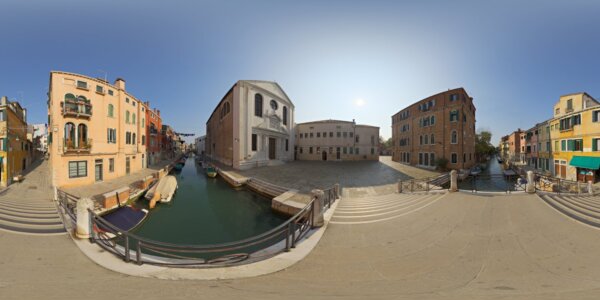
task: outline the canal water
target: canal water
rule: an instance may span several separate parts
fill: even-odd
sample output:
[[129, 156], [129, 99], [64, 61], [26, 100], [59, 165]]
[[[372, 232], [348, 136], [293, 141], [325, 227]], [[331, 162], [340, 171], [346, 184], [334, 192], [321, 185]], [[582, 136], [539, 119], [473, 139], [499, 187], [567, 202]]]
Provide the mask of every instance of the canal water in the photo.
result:
[[515, 185], [518, 179], [518, 176], [506, 177], [503, 172], [505, 168], [503, 164], [501, 164], [497, 161], [497, 157], [494, 156], [488, 161], [480, 174], [475, 178], [471, 175], [464, 180], [458, 182], [458, 188], [465, 190], [472, 190], [475, 185], [477, 191], [503, 192], [508, 190], [513, 191], [515, 190]]
[[[246, 190], [235, 190], [220, 178], [208, 178], [205, 174], [204, 169], [196, 163], [194, 159], [189, 157], [182, 171], [170, 174], [177, 178], [178, 188], [170, 204], [159, 203], [151, 210], [146, 220], [138, 227], [132, 231], [136, 235], [157, 241], [179, 244], [192, 245], [205, 245], [237, 241], [266, 232], [285, 222], [285, 218], [272, 212], [269, 199]], [[148, 201], [143, 198], [137, 201], [137, 207], [148, 208]]]

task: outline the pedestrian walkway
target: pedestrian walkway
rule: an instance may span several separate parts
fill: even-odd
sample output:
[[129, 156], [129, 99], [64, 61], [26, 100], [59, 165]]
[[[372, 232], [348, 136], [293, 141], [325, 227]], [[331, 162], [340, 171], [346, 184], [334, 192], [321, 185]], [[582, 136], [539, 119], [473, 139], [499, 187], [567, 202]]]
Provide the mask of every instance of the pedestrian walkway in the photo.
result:
[[66, 234], [66, 232], [55, 205], [52, 201], [52, 194], [51, 179], [48, 162], [44, 160], [34, 163], [25, 175], [25, 180], [20, 183], [14, 183], [5, 191], [0, 196], [0, 230], [15, 233], [41, 235]]
[[92, 199], [99, 195], [124, 187], [129, 186], [133, 183], [153, 174], [166, 166], [172, 162], [172, 160], [164, 160], [156, 164], [129, 175], [105, 181], [95, 183], [91, 185], [80, 186], [76, 187], [64, 188], [64, 191], [79, 198], [88, 197]]

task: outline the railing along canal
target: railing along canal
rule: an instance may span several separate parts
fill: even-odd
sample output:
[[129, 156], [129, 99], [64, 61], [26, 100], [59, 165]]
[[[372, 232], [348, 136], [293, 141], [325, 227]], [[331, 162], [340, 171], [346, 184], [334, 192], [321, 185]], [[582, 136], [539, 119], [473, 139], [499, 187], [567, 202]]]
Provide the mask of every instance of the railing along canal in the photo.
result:
[[447, 185], [450, 180], [449, 172], [441, 175], [437, 177], [430, 177], [419, 179], [400, 180], [398, 183], [398, 192], [422, 192], [437, 191], [446, 190], [443, 186]]
[[480, 174], [476, 175], [468, 175], [458, 186], [465, 190], [468, 186], [472, 192], [501, 192], [510, 193], [520, 191], [525, 191], [526, 185], [526, 180], [518, 175], [490, 174]]
[[[588, 184], [582, 182], [569, 180], [548, 176], [542, 175], [536, 172], [535, 177], [535, 186], [537, 191], [548, 192], [572, 194], [590, 194], [590, 188]], [[592, 185], [592, 193], [596, 193], [595, 192]]]
[[[206, 267], [227, 266], [255, 262], [271, 257], [279, 253], [289, 251], [297, 245], [315, 226], [315, 212], [319, 199], [314, 197], [307, 205], [292, 217], [282, 224], [262, 234], [239, 241], [212, 245], [183, 245], [156, 241], [141, 237], [133, 233], [121, 230], [89, 209], [91, 229], [90, 241], [128, 262], [134, 262], [140, 265], [145, 263], [149, 264], [176, 267]], [[327, 210], [339, 196], [339, 184], [324, 190], [323, 203], [323, 211]]]
[[80, 199], [78, 197], [68, 193], [59, 189], [56, 189], [56, 191], [57, 201], [59, 205], [72, 220], [74, 222], [76, 222], [77, 218], [76, 207], [77, 205], [77, 201]]

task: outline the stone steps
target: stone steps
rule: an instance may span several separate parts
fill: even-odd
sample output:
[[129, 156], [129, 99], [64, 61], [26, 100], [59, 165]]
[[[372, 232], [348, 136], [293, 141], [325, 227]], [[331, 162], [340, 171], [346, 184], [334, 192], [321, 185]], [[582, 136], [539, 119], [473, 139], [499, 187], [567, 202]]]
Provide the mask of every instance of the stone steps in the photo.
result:
[[585, 208], [576, 206], [563, 199], [564, 196], [558, 195], [544, 194], [540, 195], [541, 199], [554, 208], [558, 211], [582, 223], [592, 226], [600, 228], [600, 215], [587, 210]]
[[0, 202], [0, 230], [16, 233], [40, 235], [48, 235], [65, 234], [66, 231], [56, 208], [52, 202], [40, 200], [25, 200], [21, 201], [13, 199], [2, 199]]
[[[444, 195], [438, 194], [392, 194], [378, 197], [369, 198], [351, 199], [347, 202], [343, 199], [338, 206], [330, 222], [331, 224], [351, 225], [366, 224], [385, 221], [397, 218], [415, 212], [432, 204]], [[370, 203], [366, 206], [360, 206], [361, 202], [365, 202]]]

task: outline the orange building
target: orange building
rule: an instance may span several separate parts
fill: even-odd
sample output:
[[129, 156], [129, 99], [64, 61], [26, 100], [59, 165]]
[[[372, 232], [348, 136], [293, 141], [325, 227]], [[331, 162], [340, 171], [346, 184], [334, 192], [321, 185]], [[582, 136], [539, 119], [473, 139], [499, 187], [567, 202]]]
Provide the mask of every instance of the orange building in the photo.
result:
[[153, 165], [159, 162], [161, 159], [162, 145], [161, 147], [162, 140], [161, 136], [162, 124], [162, 120], [160, 114], [160, 110], [156, 109], [157, 108], [151, 109], [150, 106], [150, 102], [145, 102], [146, 110], [145, 116], [146, 124], [145, 123], [146, 131], [146, 147], [147, 153], [148, 165]]

